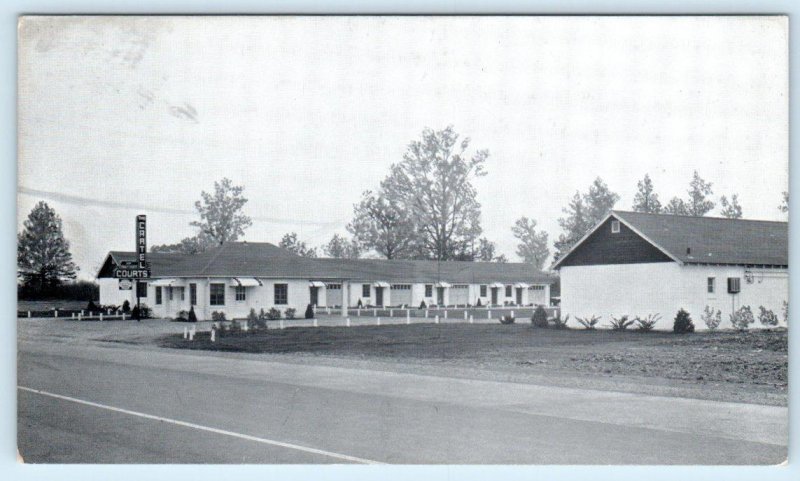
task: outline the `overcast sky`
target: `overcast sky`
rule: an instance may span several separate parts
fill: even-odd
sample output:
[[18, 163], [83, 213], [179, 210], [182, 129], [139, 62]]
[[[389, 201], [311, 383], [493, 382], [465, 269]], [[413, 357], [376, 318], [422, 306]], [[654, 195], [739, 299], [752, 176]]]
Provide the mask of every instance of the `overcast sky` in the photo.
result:
[[519, 216], [533, 217], [554, 239], [560, 233], [557, 220], [570, 197], [600, 176], [622, 197], [616, 208], [630, 209], [637, 181], [649, 172], [664, 203], [675, 194], [684, 197], [693, 169], [713, 184], [715, 197], [738, 193], [746, 218], [784, 220], [777, 208], [788, 182], [788, 96], [787, 21], [781, 17], [480, 18], [372, 17], [69, 18], [30, 18], [21, 23], [19, 53], [19, 224], [41, 198], [58, 210], [83, 276], [92, 276], [108, 250], [133, 250], [135, 214], [148, 214], [150, 243], [172, 243], [192, 234], [193, 202], [224, 175], [246, 188], [246, 213], [255, 218], [244, 239], [277, 243], [283, 233], [294, 230], [310, 245], [320, 245], [345, 226], [362, 191], [374, 188], [424, 127], [440, 129], [450, 124], [476, 148], [488, 148], [487, 176], [477, 181], [485, 235], [498, 244], [499, 251], [516, 260], [510, 227]]

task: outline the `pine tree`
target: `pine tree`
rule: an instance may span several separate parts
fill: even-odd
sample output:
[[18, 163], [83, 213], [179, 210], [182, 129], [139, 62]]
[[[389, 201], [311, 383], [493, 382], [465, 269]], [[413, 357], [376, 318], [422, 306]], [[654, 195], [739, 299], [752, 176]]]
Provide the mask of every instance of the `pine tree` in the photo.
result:
[[543, 231], [536, 231], [537, 224], [535, 220], [526, 217], [522, 217], [517, 220], [512, 228], [512, 233], [520, 242], [517, 247], [516, 254], [526, 263], [533, 264], [537, 269], [541, 270], [550, 253], [548, 246], [548, 234]]
[[658, 196], [654, 191], [653, 183], [648, 174], [646, 174], [644, 178], [637, 183], [637, 192], [634, 199], [633, 211], [647, 213], [660, 213], [662, 210], [662, 206], [658, 198]]
[[706, 182], [698, 175], [697, 171], [694, 171], [692, 181], [690, 182], [689, 197], [687, 204], [687, 208], [689, 215], [696, 216], [703, 216], [709, 212], [714, 208], [715, 203], [707, 198], [713, 194], [712, 187], [712, 183]]
[[724, 194], [720, 199], [720, 204], [722, 208], [721, 212], [722, 216], [732, 219], [741, 219], [743, 215], [742, 208], [738, 201], [738, 194], [732, 194], [730, 203]]
[[24, 228], [22, 232], [18, 234], [17, 259], [18, 267], [18, 275], [28, 287], [38, 290], [40, 294], [46, 294], [62, 281], [69, 279], [75, 279], [78, 268], [74, 263], [69, 248], [69, 243], [64, 237], [62, 229], [62, 220], [47, 203], [41, 201], [32, 210], [23, 224]]

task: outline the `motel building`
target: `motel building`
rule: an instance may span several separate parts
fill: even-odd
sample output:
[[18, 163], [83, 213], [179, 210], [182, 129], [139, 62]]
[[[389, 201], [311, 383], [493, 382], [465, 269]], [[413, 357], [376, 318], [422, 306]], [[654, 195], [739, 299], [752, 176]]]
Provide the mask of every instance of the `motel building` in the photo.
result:
[[706, 329], [701, 317], [706, 306], [722, 312], [721, 328], [731, 328], [729, 314], [743, 306], [750, 306], [755, 318], [751, 327], [762, 327], [758, 321], [759, 305], [772, 310], [783, 323], [783, 303], [789, 299], [788, 280], [788, 222], [778, 222], [613, 211], [552, 266], [560, 272], [562, 316], [581, 317], [602, 316], [601, 325], [607, 325], [611, 317], [661, 315], [657, 328], [670, 330], [678, 309], [682, 308], [689, 312], [697, 329]]
[[557, 278], [539, 271], [529, 264], [472, 262], [305, 258], [268, 243], [230, 242], [195, 255], [167, 253], [147, 253], [152, 276], [146, 281], [139, 282], [130, 290], [121, 290], [118, 279], [112, 277], [115, 268], [137, 260], [134, 252], [109, 251], [97, 276], [100, 287], [100, 303], [106, 305], [120, 305], [126, 300], [135, 306], [137, 288], [143, 304], [152, 309], [154, 318], [175, 318], [180, 310], [189, 310], [192, 305], [199, 320], [210, 320], [214, 311], [224, 312], [228, 319], [245, 318], [252, 308], [257, 312], [275, 307], [283, 312], [289, 307], [296, 309], [296, 317], [302, 317], [308, 304], [320, 307], [362, 306], [389, 307], [400, 306], [417, 307], [424, 301], [427, 306], [462, 306], [471, 305], [516, 306], [550, 305], [550, 286]]

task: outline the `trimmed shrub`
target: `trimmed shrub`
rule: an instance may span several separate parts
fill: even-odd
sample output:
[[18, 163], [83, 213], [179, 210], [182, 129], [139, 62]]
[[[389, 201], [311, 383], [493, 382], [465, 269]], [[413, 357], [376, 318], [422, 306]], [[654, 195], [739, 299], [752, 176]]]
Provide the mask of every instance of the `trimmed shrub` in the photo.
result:
[[482, 307], [482, 303], [480, 298], [478, 298], [476, 303], [475, 306], [478, 307]]
[[503, 324], [512, 324], [515, 322], [515, 318], [510, 315], [505, 315], [500, 318], [500, 323]]
[[250, 328], [254, 328], [259, 327], [258, 318], [258, 316], [254, 308], [251, 308], [249, 312], [246, 321], [249, 329]]
[[610, 322], [610, 326], [612, 330], [619, 331], [626, 330], [635, 323], [635, 320], [629, 319], [629, 315], [624, 315], [618, 318], [612, 316], [612, 320]]
[[712, 331], [718, 328], [721, 323], [721, 312], [719, 309], [715, 311], [712, 307], [706, 306], [703, 313], [701, 317], [708, 329]]
[[193, 306], [191, 306], [188, 315], [188, 321], [191, 322], [197, 322], [197, 317], [195, 312]]
[[131, 309], [129, 300], [125, 300], [122, 305], [122, 312], [128, 314], [126, 313], [130, 313]]
[[213, 311], [212, 314], [212, 321], [223, 322], [227, 321], [225, 313], [221, 311]]
[[750, 324], [754, 323], [755, 321], [753, 314], [749, 306], [741, 306], [738, 310], [734, 312], [730, 315], [730, 319], [732, 326], [736, 329], [740, 331], [745, 331], [749, 329]]
[[267, 319], [272, 320], [277, 320], [281, 318], [281, 311], [274, 307], [272, 307], [267, 313]]
[[305, 319], [313, 319], [315, 315], [313, 306], [312, 304], [308, 304], [305, 313]]
[[582, 325], [585, 329], [590, 330], [595, 330], [597, 325], [602, 317], [593, 315], [591, 318], [582, 318], [576, 317], [577, 322]]
[[419, 309], [426, 309], [427, 307], [427, 306], [424, 300], [420, 303]]
[[232, 333], [237, 333], [242, 331], [242, 327], [240, 321], [234, 319], [230, 321], [229, 330]]
[[773, 327], [778, 325], [779, 321], [778, 316], [771, 310], [766, 309], [764, 306], [759, 306], [759, 321], [763, 326], [768, 327]]
[[637, 325], [637, 330], [644, 332], [649, 332], [653, 330], [655, 325], [661, 317], [659, 314], [650, 314], [644, 318], [636, 317], [634, 321]]
[[188, 311], [184, 310], [180, 310], [177, 314], [175, 320], [184, 322], [188, 321], [189, 314]]
[[255, 325], [259, 328], [266, 328], [267, 326], [267, 322], [266, 322], [268, 317], [267, 314], [263, 308], [261, 308], [258, 314]]
[[531, 319], [531, 321], [534, 327], [547, 328], [548, 326], [547, 312], [541, 305], [535, 309]]
[[673, 332], [679, 334], [689, 333], [694, 332], [695, 328], [693, 322], [689, 313], [683, 309], [680, 309], [677, 313], [674, 321], [673, 328]]
[[295, 319], [296, 311], [296, 309], [294, 308], [286, 308], [285, 311], [285, 315], [286, 319]]
[[133, 318], [148, 319], [152, 317], [152, 312], [150, 308], [146, 304], [142, 303], [141, 306], [142, 307], [136, 306], [132, 309], [131, 314]]
[[88, 302], [87, 309], [90, 312], [99, 310], [98, 306], [94, 303], [95, 302], [91, 300]]
[[569, 328], [567, 324], [570, 316], [569, 313], [562, 321], [560, 317], [560, 312], [559, 315], [555, 316], [552, 320], [554, 328], [557, 329], [569, 329]]
[[362, 308], [364, 307], [361, 299], [359, 299], [357, 303], [357, 308]]

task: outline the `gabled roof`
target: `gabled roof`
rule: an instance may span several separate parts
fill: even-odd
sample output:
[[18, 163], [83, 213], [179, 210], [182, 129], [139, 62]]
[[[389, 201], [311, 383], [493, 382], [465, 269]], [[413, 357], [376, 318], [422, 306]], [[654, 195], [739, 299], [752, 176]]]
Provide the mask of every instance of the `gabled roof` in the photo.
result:
[[[298, 256], [284, 249], [268, 243], [231, 242], [196, 255], [153, 253], [148, 254], [153, 277], [254, 277], [323, 280], [383, 281], [398, 283], [431, 282], [441, 280], [453, 283], [525, 282], [550, 283], [555, 277], [542, 273], [530, 264], [514, 263], [500, 263], [402, 260], [309, 258]], [[124, 253], [114, 251], [108, 257], [116, 262], [136, 259], [133, 252]], [[97, 277], [111, 277], [111, 268], [103, 266]]]
[[600, 226], [610, 217], [614, 217], [677, 262], [688, 264], [759, 265], [781, 267], [788, 266], [788, 223], [784, 222], [672, 215], [666, 214], [649, 214], [625, 211], [613, 211], [553, 265], [556, 269], [573, 252]]

